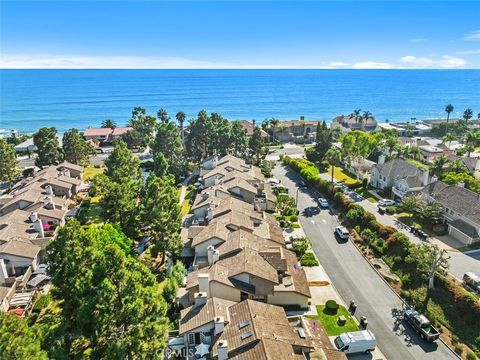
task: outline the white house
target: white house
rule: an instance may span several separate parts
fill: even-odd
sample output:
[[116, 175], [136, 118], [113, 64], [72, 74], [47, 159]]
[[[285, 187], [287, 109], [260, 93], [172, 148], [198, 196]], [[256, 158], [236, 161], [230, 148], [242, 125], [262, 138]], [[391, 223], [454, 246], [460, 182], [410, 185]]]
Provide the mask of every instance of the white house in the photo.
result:
[[372, 186], [379, 189], [392, 188], [392, 199], [399, 201], [404, 197], [414, 192], [419, 192], [432, 180], [429, 176], [428, 170], [419, 169], [418, 167], [400, 158], [385, 162], [385, 156], [381, 154], [377, 165], [373, 166], [371, 174], [370, 182]]

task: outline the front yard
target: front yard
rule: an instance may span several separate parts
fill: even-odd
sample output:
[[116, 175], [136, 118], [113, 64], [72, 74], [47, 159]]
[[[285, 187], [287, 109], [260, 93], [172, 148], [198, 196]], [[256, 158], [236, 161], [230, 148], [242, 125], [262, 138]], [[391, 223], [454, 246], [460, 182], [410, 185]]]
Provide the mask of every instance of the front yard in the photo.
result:
[[100, 174], [104, 172], [104, 170], [103, 168], [91, 167], [85, 167], [83, 176], [83, 180], [86, 181], [92, 180], [95, 177]]
[[[343, 333], [347, 332], [358, 331], [359, 329], [358, 325], [350, 315], [347, 309], [340, 304], [336, 313], [333, 313], [331, 310], [327, 309], [325, 305], [317, 305], [316, 308], [318, 313], [316, 316], [312, 315], [308, 315], [307, 317], [312, 319], [316, 319], [320, 321], [324, 327], [328, 336], [337, 336]], [[344, 316], [346, 319], [346, 323], [342, 326], [338, 324], [338, 320], [339, 316]]]

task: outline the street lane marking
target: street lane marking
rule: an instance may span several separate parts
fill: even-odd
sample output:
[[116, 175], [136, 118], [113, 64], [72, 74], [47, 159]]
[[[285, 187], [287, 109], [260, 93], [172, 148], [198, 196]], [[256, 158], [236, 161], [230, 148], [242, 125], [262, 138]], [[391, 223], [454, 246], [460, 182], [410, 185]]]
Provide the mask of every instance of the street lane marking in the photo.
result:
[[315, 224], [314, 220], [312, 219], [311, 218], [311, 223], [314, 224]]

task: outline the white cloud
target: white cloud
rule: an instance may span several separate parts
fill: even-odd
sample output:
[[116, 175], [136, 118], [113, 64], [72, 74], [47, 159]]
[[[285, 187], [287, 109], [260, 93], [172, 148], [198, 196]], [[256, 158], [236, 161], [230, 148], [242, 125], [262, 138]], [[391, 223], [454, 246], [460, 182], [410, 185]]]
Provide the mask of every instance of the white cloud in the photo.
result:
[[169, 57], [151, 57], [129, 56], [71, 56], [67, 55], [63, 56], [49, 55], [6, 55], [2, 54], [0, 57], [0, 68], [39, 68], [46, 69], [50, 68], [54, 69], [69, 68], [73, 69], [84, 68], [88, 69], [97, 68], [211, 68], [216, 67], [221, 68], [232, 67], [232, 64], [192, 60], [183, 58]]
[[356, 69], [390, 69], [394, 67], [390, 64], [388, 63], [369, 61], [366, 61], [362, 62], [356, 62], [353, 64], [353, 68]]
[[350, 64], [348, 63], [343, 62], [339, 61], [335, 62], [330, 62], [329, 65], [331, 67], [343, 67], [350, 66]]
[[480, 54], [480, 49], [475, 49], [477, 50], [472, 50], [458, 51], [457, 54], [462, 55], [475, 55]]
[[415, 43], [421, 43], [426, 41], [428, 39], [422, 38], [413, 38], [408, 40], [410, 41], [408, 42]]
[[417, 57], [410, 55], [409, 56], [405, 56], [400, 59], [400, 62], [410, 67], [419, 68], [438, 68], [449, 69], [462, 68], [466, 65], [466, 61], [461, 58], [449, 56], [447, 55], [443, 56], [439, 59], [435, 59], [424, 57]]
[[467, 34], [463, 37], [463, 40], [468, 41], [480, 41], [480, 30], [475, 30], [477, 31], [472, 31], [471, 33]]

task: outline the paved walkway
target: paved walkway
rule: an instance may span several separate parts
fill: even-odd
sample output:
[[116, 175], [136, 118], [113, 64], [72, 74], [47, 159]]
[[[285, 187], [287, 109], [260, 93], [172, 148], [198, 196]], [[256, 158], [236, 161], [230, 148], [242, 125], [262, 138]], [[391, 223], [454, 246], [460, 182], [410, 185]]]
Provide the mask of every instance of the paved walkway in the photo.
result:
[[186, 177], [183, 183], [182, 182], [182, 187], [181, 192], [179, 198], [179, 205], [181, 205], [185, 197], [186, 193], [186, 189], [188, 186], [189, 182], [193, 175], [194, 174], [190, 174], [187, 178]]

